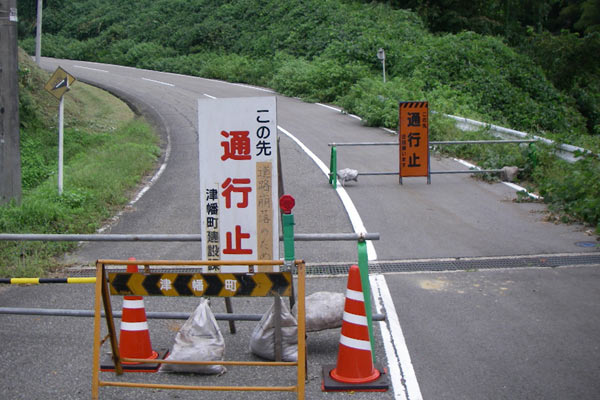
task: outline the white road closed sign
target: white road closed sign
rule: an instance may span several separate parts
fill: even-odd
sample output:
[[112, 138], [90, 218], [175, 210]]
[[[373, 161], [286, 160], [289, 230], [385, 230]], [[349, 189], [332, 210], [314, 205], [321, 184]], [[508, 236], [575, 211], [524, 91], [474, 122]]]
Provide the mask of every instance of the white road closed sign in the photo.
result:
[[198, 99], [198, 118], [201, 212], [203, 260], [279, 260], [279, 242], [277, 198], [278, 194], [276, 101], [276, 97], [258, 97], [254, 98]]

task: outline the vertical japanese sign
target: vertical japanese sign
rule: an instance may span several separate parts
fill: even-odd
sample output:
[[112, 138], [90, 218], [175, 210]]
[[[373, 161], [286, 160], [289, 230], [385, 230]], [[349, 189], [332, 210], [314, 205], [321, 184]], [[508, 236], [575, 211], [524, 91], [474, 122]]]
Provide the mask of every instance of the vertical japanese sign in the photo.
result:
[[429, 150], [428, 135], [429, 131], [428, 110], [428, 102], [401, 102], [399, 105], [399, 148], [400, 154], [399, 161], [400, 183], [402, 183], [402, 177], [412, 177], [427, 176], [429, 181]]
[[277, 197], [277, 142], [276, 97], [259, 97], [255, 98], [204, 99], [198, 100], [201, 215], [203, 258], [209, 260], [273, 260], [279, 258], [279, 243]]

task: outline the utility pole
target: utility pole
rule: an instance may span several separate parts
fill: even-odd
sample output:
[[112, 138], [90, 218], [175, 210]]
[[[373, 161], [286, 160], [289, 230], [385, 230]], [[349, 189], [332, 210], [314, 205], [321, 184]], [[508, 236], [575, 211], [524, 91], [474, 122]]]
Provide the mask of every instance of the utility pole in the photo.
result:
[[44, 0], [37, 0], [37, 6], [36, 29], [36, 39], [35, 52], [36, 64], [40, 67], [41, 57], [41, 47], [42, 25], [42, 10], [43, 6], [42, 1]]
[[17, 19], [16, 0], [0, 0], [0, 205], [12, 200], [21, 201], [21, 171], [19, 125], [18, 74]]

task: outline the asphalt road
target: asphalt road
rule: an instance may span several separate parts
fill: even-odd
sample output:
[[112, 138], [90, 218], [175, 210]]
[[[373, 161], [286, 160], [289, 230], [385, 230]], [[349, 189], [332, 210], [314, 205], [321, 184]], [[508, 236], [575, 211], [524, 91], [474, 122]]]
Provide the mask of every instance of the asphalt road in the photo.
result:
[[[335, 363], [339, 330], [309, 334], [307, 398], [474, 399], [528, 398], [535, 399], [597, 398], [600, 391], [600, 308], [598, 247], [581, 248], [575, 243], [595, 241], [579, 226], [546, 223], [542, 204], [514, 202], [515, 191], [504, 185], [486, 183], [461, 175], [434, 175], [430, 186], [422, 178], [406, 179], [401, 187], [395, 177], [364, 177], [344, 187], [367, 231], [381, 233], [370, 253], [376, 304], [389, 316], [386, 324], [375, 324], [377, 360], [387, 365], [394, 382], [388, 393], [323, 394], [320, 390], [320, 365]], [[191, 77], [93, 63], [44, 59], [43, 66], [50, 70], [60, 65], [77, 78], [107, 89], [123, 98], [157, 125], [163, 139], [165, 168], [146, 193], [126, 209], [110, 229], [110, 233], [199, 233], [196, 99], [202, 97], [276, 96], [268, 90]], [[329, 142], [392, 141], [396, 137], [381, 129], [364, 127], [358, 120], [325, 106], [277, 96], [285, 192], [296, 197], [296, 233], [351, 232], [355, 229], [337, 192], [328, 186], [326, 176], [290, 135], [298, 139], [323, 162], [329, 162]], [[87, 398], [90, 394], [92, 319], [1, 315], [0, 392], [6, 399]], [[87, 266], [99, 258], [200, 259], [200, 247], [186, 243], [92, 243], [84, 245], [67, 259], [75, 265]], [[92, 308], [93, 289], [88, 286], [57, 285], [36, 287], [0, 287], [0, 307]], [[338, 168], [349, 167], [363, 171], [394, 171], [398, 157], [390, 147], [370, 148], [338, 148]], [[315, 272], [323, 265], [356, 263], [356, 244], [349, 242], [297, 243], [296, 254], [314, 265]], [[284, 371], [231, 371], [221, 377], [160, 376], [170, 382], [255, 383], [260, 379], [284, 384], [294, 377]], [[102, 388], [100, 398], [126, 398], [231, 398], [230, 394], [211, 393], [148, 391]], [[377, 273], [394, 271], [394, 261], [418, 260], [442, 267], [450, 260], [458, 260], [471, 259], [468, 270], [448, 272]], [[221, 322], [227, 345], [226, 356], [248, 357], [247, 340], [254, 323], [239, 323], [240, 332], [232, 336]], [[170, 347], [179, 322], [151, 321], [151, 333], [155, 347]], [[554, 264], [555, 268], [513, 268], [508, 260], [539, 254], [537, 265], [557, 254], [577, 256], [579, 267], [566, 255]], [[145, 307], [150, 311], [192, 311], [195, 300], [150, 299]], [[344, 291], [344, 276], [325, 277], [314, 275], [308, 280], [308, 291]], [[234, 299], [235, 312], [261, 313], [267, 309], [265, 301]], [[452, 160], [433, 158], [431, 170], [460, 169], [461, 165]], [[246, 398], [294, 398], [287, 394], [242, 395]], [[499, 267], [505, 261], [510, 268], [483, 270], [492, 258]], [[222, 312], [219, 300], [214, 312]]]

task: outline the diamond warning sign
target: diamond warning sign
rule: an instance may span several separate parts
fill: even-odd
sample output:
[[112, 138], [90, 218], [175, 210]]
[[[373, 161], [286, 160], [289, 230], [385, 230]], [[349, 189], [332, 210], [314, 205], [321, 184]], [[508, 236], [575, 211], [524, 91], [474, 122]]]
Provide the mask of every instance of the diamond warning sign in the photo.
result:
[[58, 67], [44, 87], [47, 91], [59, 100], [61, 99], [63, 95], [67, 92], [72, 84], [75, 80], [75, 78], [60, 67]]

